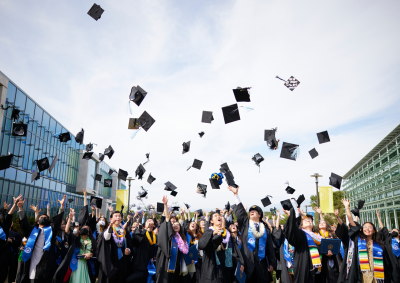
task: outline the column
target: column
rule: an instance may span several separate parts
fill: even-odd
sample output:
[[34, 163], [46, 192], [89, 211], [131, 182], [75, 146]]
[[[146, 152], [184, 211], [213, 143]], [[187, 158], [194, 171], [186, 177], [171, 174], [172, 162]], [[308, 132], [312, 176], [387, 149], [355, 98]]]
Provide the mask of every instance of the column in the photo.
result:
[[398, 228], [399, 226], [398, 225], [399, 223], [398, 222], [397, 209], [394, 209], [394, 215], [395, 223], [395, 227]]
[[390, 223], [390, 219], [389, 212], [386, 208], [385, 211], [386, 223], [386, 227], [389, 229], [391, 227]]
[[[4, 107], [5, 105], [7, 93], [8, 83], [9, 81], [7, 77], [5, 77], [1, 72], [0, 75], [0, 105], [1, 103]], [[0, 108], [0, 130], [3, 124], [4, 112], [4, 110]]]

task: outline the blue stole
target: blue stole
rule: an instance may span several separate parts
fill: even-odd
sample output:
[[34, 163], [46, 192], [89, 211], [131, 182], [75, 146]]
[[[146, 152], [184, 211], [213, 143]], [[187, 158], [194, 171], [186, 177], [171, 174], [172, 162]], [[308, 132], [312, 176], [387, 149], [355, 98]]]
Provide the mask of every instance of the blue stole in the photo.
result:
[[344, 258], [344, 249], [343, 244], [341, 241], [340, 249], [340, 253], [342, 257], [343, 260]]
[[175, 271], [175, 269], [178, 253], [178, 245], [176, 241], [175, 242], [175, 237], [172, 237], [171, 255], [168, 265], [168, 267], [167, 272], [172, 273], [176, 272]]
[[[61, 261], [61, 255], [59, 255], [59, 256], [56, 260], [57, 265], [60, 265]], [[57, 236], [56, 236], [58, 243], [58, 245], [61, 245], [62, 241], [61, 237]], [[57, 245], [55, 248], [56, 253], [57, 255], [58, 250]]]
[[155, 273], [156, 275], [156, 269], [152, 261], [150, 260], [148, 264], [147, 270], [148, 269], [147, 283], [154, 283], [154, 281], [152, 277]]
[[229, 239], [228, 247], [225, 251], [225, 267], [233, 267], [232, 256], [232, 243]]
[[186, 234], [186, 236], [188, 247], [190, 247], [191, 236], [190, 235], [187, 231]]
[[95, 230], [93, 234], [94, 239], [97, 240], [97, 230]]
[[290, 255], [289, 248], [289, 244], [287, 240], [288, 239], [285, 239], [283, 249], [284, 258], [287, 262], [291, 263], [292, 267], [294, 264], [292, 257]]
[[400, 256], [400, 247], [399, 242], [396, 242], [398, 241], [394, 238], [392, 238], [392, 249], [395, 256], [398, 257]]
[[6, 241], [7, 239], [6, 240], [6, 235], [4, 231], [0, 225], [0, 239]]
[[[25, 262], [31, 258], [33, 247], [34, 249], [35, 242], [38, 235], [40, 231], [40, 227], [34, 227], [29, 237], [25, 246], [25, 248], [22, 255], [22, 260]], [[43, 248], [43, 250], [49, 251], [51, 244], [52, 233], [52, 229], [51, 226], [48, 226], [43, 228], [44, 233], [45, 237], [45, 244]]]
[[241, 241], [239, 245], [239, 238], [237, 235], [237, 241], [239, 249], [240, 251], [241, 249], [242, 243]]
[[[260, 261], [265, 258], [265, 247], [267, 239], [267, 233], [266, 228], [263, 236], [259, 238], [259, 242], [258, 257]], [[253, 252], [255, 248], [256, 241], [255, 237], [254, 237], [249, 223], [248, 236], [248, 240], [247, 245], [250, 251]], [[261, 225], [261, 223], [258, 224]]]
[[77, 268], [78, 264], [77, 254], [78, 255], [80, 251], [80, 248], [79, 247], [75, 247], [75, 249], [71, 259], [70, 264], [69, 266], [73, 273]]

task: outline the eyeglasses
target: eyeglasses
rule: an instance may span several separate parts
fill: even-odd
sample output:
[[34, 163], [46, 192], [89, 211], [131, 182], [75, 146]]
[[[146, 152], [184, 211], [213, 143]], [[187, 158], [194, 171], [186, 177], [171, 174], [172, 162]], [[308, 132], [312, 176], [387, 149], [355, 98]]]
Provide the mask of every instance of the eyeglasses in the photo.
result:
[[365, 226], [367, 227], [363, 227], [363, 229], [370, 230], [374, 230], [374, 228], [370, 226]]

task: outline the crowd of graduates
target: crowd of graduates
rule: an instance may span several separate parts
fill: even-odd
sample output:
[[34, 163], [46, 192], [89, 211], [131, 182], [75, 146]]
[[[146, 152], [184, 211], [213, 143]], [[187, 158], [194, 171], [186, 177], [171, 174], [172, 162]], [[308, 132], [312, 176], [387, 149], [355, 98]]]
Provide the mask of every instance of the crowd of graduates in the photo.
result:
[[[0, 212], [0, 282], [35, 283], [110, 283], [121, 282], [134, 283], [201, 282], [208, 283], [255, 282], [274, 282], [293, 283], [313, 282], [338, 283], [400, 282], [400, 250], [398, 229], [389, 230], [382, 224], [378, 210], [379, 229], [371, 222], [359, 223], [350, 210], [348, 200], [343, 199], [348, 225], [339, 216], [339, 211], [335, 211], [337, 225], [329, 225], [324, 219], [320, 208], [314, 208], [319, 215], [319, 221], [315, 227], [313, 216], [306, 214], [294, 204], [281, 210], [289, 217], [284, 225], [280, 224], [281, 214], [279, 209], [271, 222], [264, 217], [263, 209], [253, 204], [248, 210], [240, 201], [239, 188], [227, 187], [233, 194], [235, 205], [210, 213], [198, 211], [193, 215], [187, 207], [178, 209], [178, 214], [168, 204], [168, 199], [165, 195], [159, 205], [163, 208], [161, 219], [156, 219], [156, 206], [152, 210], [153, 214], [146, 219], [139, 213], [125, 215], [109, 206], [110, 214], [108, 218], [99, 213], [95, 206], [89, 208], [85, 189], [83, 209], [76, 213], [73, 208], [65, 209], [65, 197], [59, 201], [59, 210], [57, 215], [40, 214], [41, 210], [34, 206], [29, 207], [35, 212], [35, 224], [31, 225], [23, 208], [24, 202], [22, 195], [14, 197], [14, 204], [5, 203]], [[340, 239], [340, 253], [333, 253], [331, 249], [324, 253], [320, 248], [323, 239]], [[17, 213], [22, 235], [13, 229], [13, 213]]]

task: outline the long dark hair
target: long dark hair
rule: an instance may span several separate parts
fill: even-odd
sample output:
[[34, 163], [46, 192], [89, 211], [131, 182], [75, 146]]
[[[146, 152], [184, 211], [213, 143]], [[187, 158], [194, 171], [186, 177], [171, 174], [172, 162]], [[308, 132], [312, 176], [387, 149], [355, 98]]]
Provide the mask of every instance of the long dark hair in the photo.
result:
[[[236, 232], [238, 239], [239, 237], [240, 242], [242, 242], [242, 238], [239, 232], [239, 231], [238, 227], [234, 224], [232, 223], [231, 225], [235, 225], [237, 228], [237, 232]], [[229, 228], [228, 229], [231, 234], [232, 237], [232, 232], [229, 225]]]
[[202, 237], [203, 233], [201, 231], [199, 226], [197, 222], [192, 221], [191, 223], [190, 221], [189, 227], [192, 222], [196, 224], [196, 228], [194, 232], [192, 230], [188, 229], [187, 232], [191, 237], [194, 237], [196, 234], [196, 238], [199, 240]]
[[383, 247], [384, 245], [384, 244], [379, 233], [378, 232], [375, 225], [373, 223], [369, 222], [364, 222], [364, 223], [360, 231], [359, 235], [361, 239], [366, 240], [367, 240], [367, 236], [365, 235], [363, 231], [363, 227], [365, 224], [369, 224], [373, 226], [374, 232], [374, 234], [372, 236], [373, 241], [377, 242], [379, 245]]
[[[179, 232], [179, 234], [184, 242], [185, 240], [186, 242], [186, 236], [183, 232], [183, 228], [182, 227], [179, 223], [180, 222], [174, 222], [178, 224], [180, 228], [178, 234]], [[175, 231], [174, 232], [175, 234]]]

